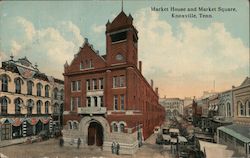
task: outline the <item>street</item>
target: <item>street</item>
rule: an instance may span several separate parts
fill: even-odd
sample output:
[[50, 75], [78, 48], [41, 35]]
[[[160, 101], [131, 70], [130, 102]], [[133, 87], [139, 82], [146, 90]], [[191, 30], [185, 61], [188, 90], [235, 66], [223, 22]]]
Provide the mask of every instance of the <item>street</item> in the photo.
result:
[[170, 158], [170, 156], [167, 151], [166, 148], [164, 148], [160, 145], [155, 144], [155, 140], [156, 136], [155, 133], [148, 138], [140, 149], [133, 156], [129, 155], [114, 155], [110, 153], [112, 152], [105, 152], [100, 150], [102, 149], [95, 147], [81, 148], [79, 149], [71, 147], [59, 147], [59, 140], [57, 139], [51, 139], [47, 141], [40, 142], [31, 144], [26, 144], [16, 145], [0, 148], [0, 153], [4, 154], [5, 155], [9, 158], [111, 158], [109, 157], [114, 158], [120, 157], [125, 158]]

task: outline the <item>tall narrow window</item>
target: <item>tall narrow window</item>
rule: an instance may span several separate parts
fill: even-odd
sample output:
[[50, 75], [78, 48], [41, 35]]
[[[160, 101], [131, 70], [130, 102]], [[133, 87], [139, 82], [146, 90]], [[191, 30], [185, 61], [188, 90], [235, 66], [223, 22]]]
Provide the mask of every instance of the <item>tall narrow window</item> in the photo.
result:
[[247, 101], [246, 103], [247, 113], [248, 111], [248, 116], [250, 116], [250, 101]]
[[74, 111], [75, 109], [75, 98], [71, 97], [71, 111]]
[[86, 103], [89, 108], [91, 105], [91, 98], [89, 97], [87, 97], [86, 102], [88, 103]]
[[231, 107], [230, 103], [227, 103], [227, 112], [228, 114], [226, 115], [231, 116]]
[[124, 95], [119, 96], [121, 97], [120, 100], [121, 98], [120, 102], [121, 100], [121, 110], [124, 110], [124, 106], [125, 102]]
[[17, 98], [15, 101], [15, 114], [20, 114], [21, 110], [21, 102], [20, 98]]
[[15, 81], [15, 83], [16, 93], [20, 94], [21, 92], [21, 79], [19, 78], [18, 77]]
[[81, 89], [81, 85], [80, 81], [72, 81], [71, 84], [71, 91], [80, 91]]
[[240, 115], [243, 116], [245, 115], [245, 111], [244, 106], [241, 102], [240, 105]]
[[42, 102], [39, 100], [37, 103], [37, 114], [41, 114], [41, 108]]
[[97, 107], [98, 106], [97, 97], [94, 97], [94, 106]]
[[92, 58], [89, 63], [89, 68], [93, 68], [93, 65]]
[[33, 82], [31, 81], [27, 81], [27, 93], [28, 95], [32, 95], [32, 90]]
[[39, 83], [37, 85], [37, 96], [41, 96], [42, 85], [43, 84]]
[[33, 114], [32, 113], [34, 103], [33, 100], [29, 99], [27, 103], [27, 114], [29, 115]]
[[81, 105], [81, 98], [80, 97], [76, 97], [77, 108], [78, 107], [82, 106]]
[[124, 133], [125, 129], [125, 126], [122, 122], [120, 125], [120, 132]]
[[104, 84], [104, 82], [103, 78], [100, 78], [99, 81], [99, 89], [103, 89], [104, 85], [103, 87]]
[[82, 61], [80, 64], [80, 70], [83, 70], [84, 69], [84, 65]]
[[103, 96], [100, 96], [100, 106], [103, 107]]
[[120, 76], [120, 83], [119, 87], [125, 87], [125, 76]]
[[63, 100], [64, 100], [64, 93], [63, 88], [60, 92], [60, 99]]
[[88, 91], [91, 89], [90, 86], [90, 80], [86, 80], [86, 87]]
[[4, 92], [8, 92], [8, 79], [6, 75], [5, 75], [3, 76], [2, 77], [2, 91]]
[[2, 100], [1, 110], [1, 114], [7, 114], [8, 108], [8, 101], [6, 97], [5, 96]]
[[45, 97], [49, 97], [49, 86], [47, 84], [45, 87]]
[[118, 132], [118, 127], [116, 123], [113, 123], [112, 126], [112, 131], [114, 132]]
[[116, 94], [114, 97], [114, 110], [118, 110], [118, 96]]
[[48, 114], [49, 112], [49, 102], [47, 102], [49, 101], [45, 102], [45, 114]]
[[81, 82], [79, 81], [75, 82], [77, 83], [77, 91], [80, 91], [81, 89]]
[[96, 90], [97, 88], [97, 80], [95, 79], [92, 80], [93, 84], [93, 89]]

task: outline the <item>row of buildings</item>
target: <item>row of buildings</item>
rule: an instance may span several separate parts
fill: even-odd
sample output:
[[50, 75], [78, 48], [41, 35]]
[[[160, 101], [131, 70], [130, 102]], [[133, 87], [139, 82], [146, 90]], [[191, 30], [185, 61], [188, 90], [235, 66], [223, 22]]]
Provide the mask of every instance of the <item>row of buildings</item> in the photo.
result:
[[198, 99], [194, 99], [193, 103], [189, 105], [184, 107], [184, 115], [188, 120], [193, 121], [193, 124], [201, 129], [203, 134], [203, 138], [210, 139], [215, 142], [227, 145], [231, 149], [232, 149], [240, 156], [244, 156], [248, 157], [250, 154], [250, 79], [248, 76], [242, 83], [241, 85], [237, 87], [233, 86], [232, 89], [218, 93], [215, 92], [211, 93], [207, 93], [202, 97]]
[[2, 62], [0, 69], [0, 141], [26, 137], [36, 135], [45, 130], [51, 133], [60, 128], [62, 124], [63, 105], [64, 95], [64, 82], [61, 80], [52, 77], [40, 72], [37, 66], [32, 64], [26, 57], [15, 60], [12, 55], [10, 60]]

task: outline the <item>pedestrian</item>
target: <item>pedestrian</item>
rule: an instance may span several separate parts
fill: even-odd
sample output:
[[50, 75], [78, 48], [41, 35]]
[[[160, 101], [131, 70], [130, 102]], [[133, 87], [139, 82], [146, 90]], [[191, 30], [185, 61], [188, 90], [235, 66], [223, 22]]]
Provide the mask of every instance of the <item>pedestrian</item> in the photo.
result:
[[60, 138], [59, 142], [59, 146], [62, 147], [64, 145], [64, 141], [63, 138]]
[[115, 152], [115, 142], [112, 142], [111, 149], [113, 155]]
[[116, 148], [116, 154], [119, 155], [119, 151], [120, 147], [119, 143], [117, 143]]
[[77, 143], [77, 148], [79, 149], [81, 143], [81, 139], [79, 137]]

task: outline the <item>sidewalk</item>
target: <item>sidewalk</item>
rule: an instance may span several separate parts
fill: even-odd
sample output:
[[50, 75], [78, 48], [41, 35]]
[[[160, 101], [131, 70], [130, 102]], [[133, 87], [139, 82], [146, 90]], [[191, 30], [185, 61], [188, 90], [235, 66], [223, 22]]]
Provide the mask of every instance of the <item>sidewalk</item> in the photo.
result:
[[27, 137], [23, 138], [9, 140], [6, 140], [0, 141], [0, 148], [3, 147], [9, 146], [12, 145], [24, 143], [27, 139]]

